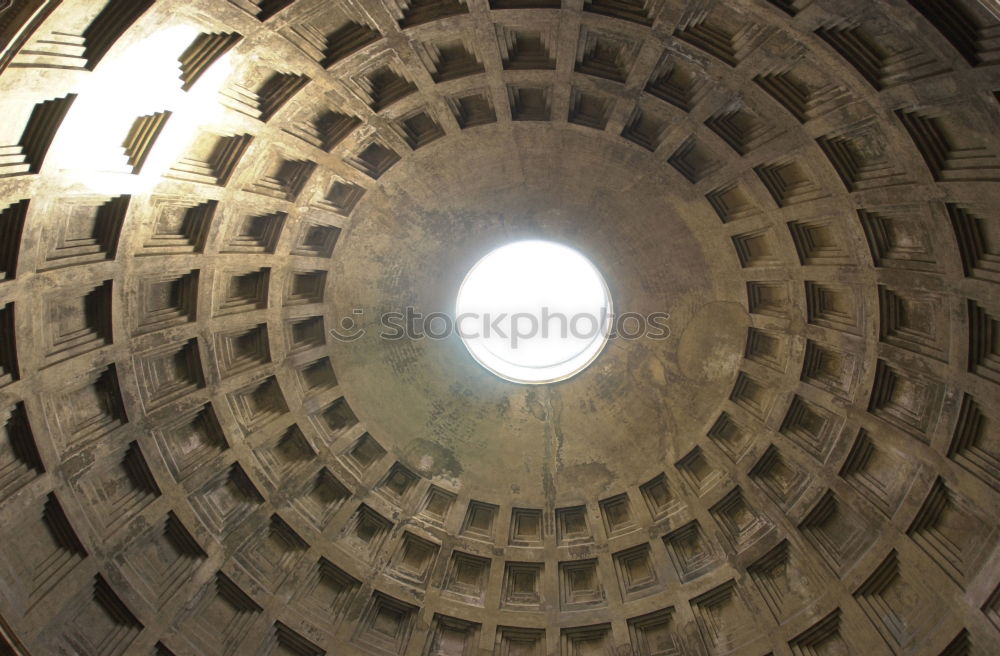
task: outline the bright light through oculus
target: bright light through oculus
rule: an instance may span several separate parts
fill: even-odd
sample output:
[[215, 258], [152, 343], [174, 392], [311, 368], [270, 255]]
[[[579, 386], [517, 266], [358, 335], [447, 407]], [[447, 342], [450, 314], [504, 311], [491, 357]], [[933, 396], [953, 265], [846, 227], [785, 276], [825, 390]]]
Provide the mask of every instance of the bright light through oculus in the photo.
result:
[[607, 341], [611, 326], [611, 297], [602, 276], [590, 261], [574, 249], [553, 242], [532, 240], [512, 243], [492, 251], [475, 265], [461, 285], [456, 305], [457, 328], [466, 347], [478, 362], [497, 375], [513, 382], [539, 384], [566, 379], [586, 368], [600, 353]]

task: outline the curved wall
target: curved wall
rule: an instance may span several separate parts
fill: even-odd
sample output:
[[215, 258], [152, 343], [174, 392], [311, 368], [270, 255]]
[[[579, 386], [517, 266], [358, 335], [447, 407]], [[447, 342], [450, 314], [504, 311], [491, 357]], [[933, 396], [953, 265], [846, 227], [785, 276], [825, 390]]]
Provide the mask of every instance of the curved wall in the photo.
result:
[[[993, 654], [1000, 648], [1000, 436], [1000, 11], [979, 0], [592, 0], [215, 0], [0, 2], [0, 295], [0, 629], [14, 654], [359, 654], [542, 656], [709, 654]], [[585, 373], [557, 385], [529, 388], [502, 382], [475, 365], [457, 339], [388, 341], [377, 337], [379, 313], [403, 309], [448, 310], [467, 268], [492, 247], [523, 236], [558, 239], [583, 250], [605, 274], [620, 309], [670, 313], [670, 339], [615, 340]], [[329, 332], [350, 315], [369, 332], [357, 341], [338, 341]]]

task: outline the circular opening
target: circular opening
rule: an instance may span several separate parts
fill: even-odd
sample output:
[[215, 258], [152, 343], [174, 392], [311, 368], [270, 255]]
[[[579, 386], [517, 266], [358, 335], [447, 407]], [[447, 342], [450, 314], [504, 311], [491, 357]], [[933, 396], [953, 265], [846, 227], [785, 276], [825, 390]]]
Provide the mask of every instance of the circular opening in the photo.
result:
[[456, 326], [464, 344], [475, 359], [488, 370], [509, 381], [530, 384], [542, 384], [566, 379], [582, 371], [596, 358], [607, 342], [611, 327], [612, 301], [603, 277], [589, 260], [576, 250], [555, 242], [532, 240], [511, 243], [489, 253], [472, 268], [460, 287], [456, 307]]

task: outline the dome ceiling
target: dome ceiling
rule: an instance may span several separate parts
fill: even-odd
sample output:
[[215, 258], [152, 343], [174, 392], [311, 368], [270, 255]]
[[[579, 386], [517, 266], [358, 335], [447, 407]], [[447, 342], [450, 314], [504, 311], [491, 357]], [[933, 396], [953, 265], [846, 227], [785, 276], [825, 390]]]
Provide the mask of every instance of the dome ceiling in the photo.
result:
[[[341, 0], [141, 0], [25, 0], [0, 9], [0, 351], [0, 654], [547, 656], [994, 654], [1000, 649], [1000, 436], [1000, 9], [987, 0]], [[458, 338], [384, 340], [379, 317], [388, 312], [450, 312], [467, 270], [493, 248], [518, 239], [550, 239], [580, 250], [602, 271], [619, 312], [669, 312], [669, 338], [614, 339], [587, 370], [561, 383], [528, 387], [498, 379], [477, 364]], [[365, 333], [349, 341], [332, 334], [346, 317]]]

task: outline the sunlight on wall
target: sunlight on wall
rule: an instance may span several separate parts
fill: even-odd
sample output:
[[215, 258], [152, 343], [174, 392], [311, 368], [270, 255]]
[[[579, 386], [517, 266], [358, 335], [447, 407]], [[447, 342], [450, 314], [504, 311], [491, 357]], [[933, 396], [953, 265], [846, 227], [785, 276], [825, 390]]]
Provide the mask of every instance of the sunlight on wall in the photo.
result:
[[[71, 183], [82, 185], [90, 191], [104, 194], [141, 193], [155, 186], [165, 171], [186, 151], [200, 126], [212, 123], [222, 116], [224, 108], [218, 101], [218, 93], [233, 69], [228, 53], [213, 64], [189, 92], [182, 89], [179, 57], [200, 32], [193, 26], [174, 26], [155, 33], [95, 71], [83, 89], [63, 124], [53, 149], [55, 165]], [[137, 118], [167, 111], [171, 114], [139, 174], [132, 174], [123, 144]]]

